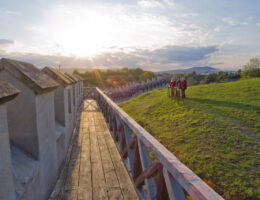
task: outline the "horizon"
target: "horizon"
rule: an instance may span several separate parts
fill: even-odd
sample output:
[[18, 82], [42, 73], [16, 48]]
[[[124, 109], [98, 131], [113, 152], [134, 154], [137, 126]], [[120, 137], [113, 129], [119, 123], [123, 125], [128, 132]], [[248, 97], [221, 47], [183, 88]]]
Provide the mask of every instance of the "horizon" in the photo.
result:
[[207, 66], [223, 70], [237, 70], [247, 63], [249, 59], [260, 55], [260, 44], [258, 43], [260, 32], [260, 15], [258, 11], [260, 1], [254, 0], [249, 2], [232, 0], [228, 2], [221, 0], [208, 1], [198, 0], [194, 6], [191, 0], [164, 0], [160, 1], [154, 0], [135, 0], [125, 1], [115, 0], [103, 1], [59, 0], [35, 1], [25, 0], [22, 4], [17, 0], [6, 1], [0, 1], [0, 27], [0, 58], [4, 57], [32, 63], [38, 67], [51, 66], [58, 68], [59, 64], [64, 68], [82, 68], [86, 70], [96, 69], [139, 68], [156, 72]]

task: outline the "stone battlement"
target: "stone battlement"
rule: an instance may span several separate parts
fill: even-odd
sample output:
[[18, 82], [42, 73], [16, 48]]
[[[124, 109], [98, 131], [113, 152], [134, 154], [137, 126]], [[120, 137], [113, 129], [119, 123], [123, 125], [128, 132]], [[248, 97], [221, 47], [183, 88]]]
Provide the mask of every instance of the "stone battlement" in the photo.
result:
[[81, 77], [68, 74], [64, 74], [52, 67], [46, 67], [41, 71], [32, 64], [3, 58], [0, 61], [0, 156], [1, 160], [0, 165], [0, 179], [5, 181], [0, 181], [0, 199], [5, 199], [9, 200], [18, 199], [47, 199], [54, 186], [65, 159], [72, 133], [75, 127], [76, 116], [79, 108], [83, 100], [83, 81]]

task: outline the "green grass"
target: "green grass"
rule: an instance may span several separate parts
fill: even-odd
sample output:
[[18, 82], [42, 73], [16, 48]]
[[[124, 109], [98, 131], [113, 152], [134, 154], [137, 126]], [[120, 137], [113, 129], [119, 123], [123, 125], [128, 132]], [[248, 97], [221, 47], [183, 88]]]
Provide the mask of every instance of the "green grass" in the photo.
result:
[[119, 104], [123, 109], [184, 163], [211, 186], [226, 199], [238, 200], [243, 199], [260, 199], [260, 92], [260, 78], [225, 83], [195, 86], [187, 88], [187, 99], [182, 103], [168, 97], [167, 89], [160, 89], [146, 93], [130, 100]]

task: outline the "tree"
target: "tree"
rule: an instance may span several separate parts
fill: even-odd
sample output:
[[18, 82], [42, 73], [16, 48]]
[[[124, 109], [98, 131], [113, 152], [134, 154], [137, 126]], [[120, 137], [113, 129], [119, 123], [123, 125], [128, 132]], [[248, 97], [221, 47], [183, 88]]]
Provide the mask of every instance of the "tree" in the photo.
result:
[[149, 79], [150, 80], [154, 77], [156, 77], [154, 73], [150, 71], [145, 71], [145, 72], [141, 74], [140, 78], [142, 79], [140, 80], [148, 80]]
[[260, 59], [258, 58], [251, 58], [248, 64], [244, 65], [243, 68], [242, 72], [242, 76], [247, 77], [260, 77]]

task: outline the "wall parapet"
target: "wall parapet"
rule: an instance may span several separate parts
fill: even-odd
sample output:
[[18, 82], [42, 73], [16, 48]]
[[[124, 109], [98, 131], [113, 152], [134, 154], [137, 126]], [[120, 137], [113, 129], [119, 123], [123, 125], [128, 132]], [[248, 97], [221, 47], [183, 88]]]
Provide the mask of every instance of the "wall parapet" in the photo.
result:
[[83, 101], [83, 80], [72, 81], [64, 74], [53, 68], [49, 67], [42, 71], [32, 64], [4, 58], [0, 60], [0, 181], [0, 199], [12, 200], [17, 199], [21, 200], [32, 199], [47, 199], [51, 192], [63, 165], [66, 156], [73, 131], [75, 127], [76, 116]]

